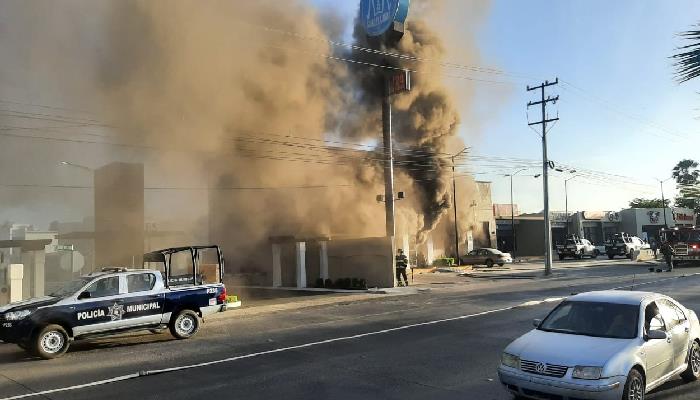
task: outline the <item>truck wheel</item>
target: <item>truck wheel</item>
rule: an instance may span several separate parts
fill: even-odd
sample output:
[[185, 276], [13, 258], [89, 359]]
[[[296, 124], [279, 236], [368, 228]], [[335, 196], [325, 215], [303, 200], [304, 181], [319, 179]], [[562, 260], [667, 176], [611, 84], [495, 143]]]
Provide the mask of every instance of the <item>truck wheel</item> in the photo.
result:
[[560, 261], [564, 260], [565, 257], [562, 255], [560, 255], [558, 256]]
[[45, 359], [52, 359], [60, 356], [66, 352], [69, 346], [69, 337], [64, 328], [59, 325], [47, 325], [36, 334], [32, 340], [30, 349], [32, 354]]
[[630, 261], [633, 257], [632, 251], [630, 251], [630, 252], [626, 254], [626, 258], [630, 259]]
[[608, 258], [609, 260], [613, 260], [614, 259], [614, 255], [608, 254]]
[[198, 316], [193, 310], [182, 310], [170, 321], [169, 327], [171, 334], [178, 339], [187, 339], [193, 336], [198, 332], [200, 325], [200, 321]]

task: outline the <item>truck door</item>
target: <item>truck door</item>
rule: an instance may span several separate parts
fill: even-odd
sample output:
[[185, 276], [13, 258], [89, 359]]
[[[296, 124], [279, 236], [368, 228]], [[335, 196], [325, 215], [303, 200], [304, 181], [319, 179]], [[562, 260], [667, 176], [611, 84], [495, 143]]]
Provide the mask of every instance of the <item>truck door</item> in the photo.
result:
[[102, 278], [96, 280], [86, 288], [82, 293], [78, 294], [75, 305], [71, 307], [75, 310], [74, 326], [73, 331], [76, 336], [87, 333], [106, 331], [119, 328], [122, 322], [123, 308], [121, 296], [125, 290], [124, 286], [123, 277], [116, 275]]
[[161, 317], [163, 313], [164, 300], [162, 284], [157, 279], [155, 274], [151, 272], [141, 272], [125, 275], [127, 292], [122, 298], [124, 309], [123, 319], [128, 322], [129, 327], [133, 326], [157, 324], [161, 322]]

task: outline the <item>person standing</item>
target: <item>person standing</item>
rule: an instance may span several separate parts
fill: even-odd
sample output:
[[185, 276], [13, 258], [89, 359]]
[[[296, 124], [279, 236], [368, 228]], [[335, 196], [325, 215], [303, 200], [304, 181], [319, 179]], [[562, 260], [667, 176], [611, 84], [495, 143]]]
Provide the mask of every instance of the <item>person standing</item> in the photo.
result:
[[658, 239], [654, 237], [652, 237], [650, 241], [650, 246], [654, 256], [654, 259], [658, 258], [657, 257], [658, 251]]
[[402, 249], [398, 249], [397, 254], [395, 257], [396, 271], [396, 279], [398, 283], [398, 286], [404, 286], [404, 283], [402, 283], [401, 278], [402, 276], [406, 286], [410, 285], [408, 283], [407, 275], [406, 271], [408, 266], [408, 258], [404, 253]]
[[661, 251], [664, 256], [667, 266], [667, 272], [672, 272], [673, 270], [673, 257], [675, 252], [673, 248], [668, 241], [667, 241], [663, 243], [661, 247]]

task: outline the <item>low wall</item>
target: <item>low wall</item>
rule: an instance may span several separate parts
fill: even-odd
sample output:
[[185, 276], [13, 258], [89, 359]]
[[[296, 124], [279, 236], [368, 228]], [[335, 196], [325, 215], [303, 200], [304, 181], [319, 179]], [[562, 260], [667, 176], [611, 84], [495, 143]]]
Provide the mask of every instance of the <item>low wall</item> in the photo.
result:
[[385, 237], [377, 237], [369, 238], [338, 240], [332, 240], [328, 242], [328, 259], [329, 275], [331, 279], [348, 278], [361, 278], [366, 279], [368, 287], [394, 287], [393, 248], [392, 239]]

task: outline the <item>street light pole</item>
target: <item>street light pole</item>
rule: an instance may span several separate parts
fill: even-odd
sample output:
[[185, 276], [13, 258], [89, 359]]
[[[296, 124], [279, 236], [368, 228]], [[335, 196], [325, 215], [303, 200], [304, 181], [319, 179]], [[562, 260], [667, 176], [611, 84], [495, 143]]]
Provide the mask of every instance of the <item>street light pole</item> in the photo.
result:
[[511, 217], [511, 224], [512, 256], [516, 255], [515, 254], [516, 246], [515, 247], [516, 240], [514, 224], [514, 210], [513, 187], [513, 177], [519, 173], [524, 171], [527, 169], [523, 168], [511, 174], [505, 175], [510, 177], [510, 195]]
[[459, 253], [459, 236], [458, 229], [457, 206], [456, 188], [455, 171], [455, 158], [465, 152], [470, 148], [466, 147], [451, 157], [452, 165], [452, 174], [453, 196], [454, 224], [455, 242], [455, 255], [457, 266], [461, 265]]

